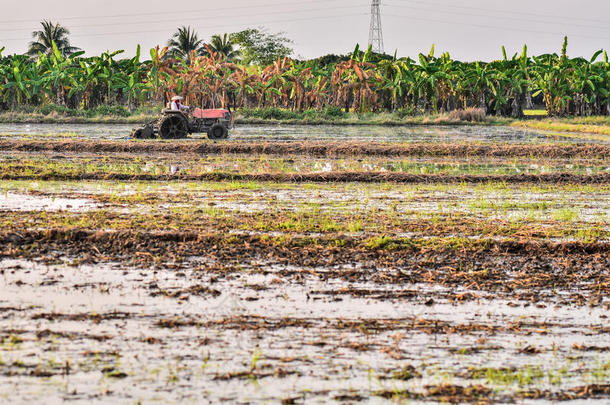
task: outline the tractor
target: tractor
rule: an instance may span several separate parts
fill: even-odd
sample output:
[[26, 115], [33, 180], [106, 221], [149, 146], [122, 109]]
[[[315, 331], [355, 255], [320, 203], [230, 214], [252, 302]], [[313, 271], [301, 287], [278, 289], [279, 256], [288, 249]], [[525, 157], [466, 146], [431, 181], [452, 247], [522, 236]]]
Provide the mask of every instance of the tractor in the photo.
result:
[[197, 108], [192, 111], [187, 112], [169, 109], [164, 109], [160, 118], [132, 131], [132, 137], [139, 139], [150, 139], [154, 138], [169, 139], [175, 139], [186, 138], [188, 134], [197, 133], [207, 133], [208, 138], [213, 140], [226, 139], [229, 134], [229, 129], [233, 127], [234, 123], [234, 115], [230, 110], [220, 109], [203, 109]]

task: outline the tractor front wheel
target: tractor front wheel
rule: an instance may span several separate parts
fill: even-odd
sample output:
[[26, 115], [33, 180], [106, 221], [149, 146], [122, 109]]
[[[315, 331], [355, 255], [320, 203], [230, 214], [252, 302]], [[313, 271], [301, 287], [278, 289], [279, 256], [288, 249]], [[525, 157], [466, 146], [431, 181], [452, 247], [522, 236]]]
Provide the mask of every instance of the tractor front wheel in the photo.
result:
[[159, 134], [161, 138], [168, 139], [173, 139], [186, 138], [188, 131], [188, 126], [187, 122], [185, 118], [181, 116], [176, 114], [171, 114], [173, 115], [168, 115], [162, 118], [159, 124]]
[[223, 125], [219, 123], [216, 123], [209, 129], [208, 134], [208, 138], [213, 140], [220, 139], [226, 139], [228, 136], [228, 129]]

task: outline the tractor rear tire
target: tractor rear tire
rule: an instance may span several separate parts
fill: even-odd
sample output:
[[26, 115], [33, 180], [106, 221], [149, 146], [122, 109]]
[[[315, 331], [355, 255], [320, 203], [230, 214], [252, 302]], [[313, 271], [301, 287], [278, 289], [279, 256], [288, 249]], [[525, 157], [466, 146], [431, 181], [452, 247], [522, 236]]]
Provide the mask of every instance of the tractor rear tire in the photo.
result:
[[228, 136], [228, 129], [223, 125], [219, 123], [215, 123], [208, 131], [208, 138], [213, 140], [222, 139], [226, 139]]
[[186, 138], [188, 131], [188, 124], [186, 120], [183, 116], [176, 114], [170, 114], [172, 115], [167, 115], [162, 118], [159, 123], [159, 136], [164, 139], [175, 139]]

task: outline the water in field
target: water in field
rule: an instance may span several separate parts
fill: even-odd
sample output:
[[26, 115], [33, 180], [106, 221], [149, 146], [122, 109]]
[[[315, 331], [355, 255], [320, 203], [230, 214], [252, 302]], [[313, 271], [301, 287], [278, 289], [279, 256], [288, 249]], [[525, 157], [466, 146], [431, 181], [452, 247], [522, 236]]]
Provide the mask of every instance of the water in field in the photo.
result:
[[[610, 185], [606, 175], [588, 178], [576, 175], [608, 173], [606, 154], [568, 158], [515, 152], [510, 156], [392, 156], [359, 154], [334, 157], [303, 152], [288, 155], [257, 153], [222, 154], [168, 153], [154, 150], [105, 154], [85, 151], [19, 149], [22, 142], [6, 142], [0, 163], [0, 404], [59, 403], [298, 403], [523, 403], [550, 404], [570, 399], [579, 403], [607, 403], [610, 396], [610, 284]], [[243, 127], [234, 132], [235, 145], [244, 140], [361, 139], [395, 142], [428, 141], [557, 142], [541, 133], [494, 127]], [[0, 126], [4, 139], [115, 139], [121, 145], [129, 126], [111, 125], [54, 125], [28, 126]], [[187, 177], [210, 173], [325, 173], [371, 173], [369, 181], [284, 182], [252, 181], [203, 181]], [[442, 175], [539, 174], [561, 172], [558, 183], [506, 181], [444, 183]], [[374, 180], [381, 169], [421, 174], [421, 183], [407, 184]], [[137, 180], [144, 173], [153, 180]]]
[[[425, 386], [451, 382], [466, 386], [476, 383], [488, 384], [507, 397], [522, 388], [513, 382], [497, 382], [484, 375], [472, 377], [469, 372], [482, 368], [525, 370], [531, 374], [526, 386], [550, 390], [604, 381], [608, 333], [598, 332], [606, 322], [603, 308], [553, 306], [551, 301], [536, 306], [517, 300], [514, 295], [492, 294], [460, 288], [458, 292], [479, 298], [458, 303], [451, 299], [455, 291], [445, 286], [347, 281], [338, 276], [342, 270], [364, 272], [359, 267], [309, 268], [298, 266], [269, 265], [264, 276], [248, 263], [243, 263], [239, 271], [211, 276], [200, 270], [209, 264], [207, 259], [195, 257], [185, 269], [149, 271], [115, 263], [88, 265], [45, 264], [21, 260], [0, 260], [0, 289], [0, 325], [8, 330], [1, 353], [0, 402], [35, 403], [44, 395], [50, 403], [70, 402], [83, 403], [198, 403], [202, 402], [275, 403], [292, 398], [294, 403], [346, 403], [345, 398], [360, 398], [361, 403], [387, 403], [377, 391], [423, 390]], [[396, 373], [408, 366], [419, 374], [397, 378]], [[573, 291], [557, 290], [552, 295], [559, 297], [568, 295]], [[547, 381], [560, 369], [562, 379]], [[432, 397], [430, 403], [446, 403]], [[479, 329], [497, 331], [483, 334]], [[448, 326], [434, 330], [435, 324]], [[375, 273], [392, 271], [380, 268]], [[505, 325], [520, 325], [506, 330]]]
[[[610, 143], [609, 137], [584, 134], [560, 133], [549, 131], [526, 130], [507, 127], [467, 126], [406, 126], [394, 127], [382, 126], [278, 125], [243, 125], [230, 131], [230, 140], [269, 140], [280, 141], [317, 140], [350, 140], [396, 142], [454, 142], [467, 141], [490, 142], [547, 143]], [[7, 137], [59, 138], [128, 139], [132, 129], [138, 125], [132, 124], [0, 124], [0, 138]], [[192, 134], [192, 139], [205, 138], [205, 134]]]
[[9, 192], [4, 193], [0, 193], [0, 210], [19, 211], [30, 211], [43, 210], [48, 212], [55, 211], [67, 211], [82, 212], [98, 208], [93, 202], [86, 199], [73, 198], [51, 197], [21, 194]]

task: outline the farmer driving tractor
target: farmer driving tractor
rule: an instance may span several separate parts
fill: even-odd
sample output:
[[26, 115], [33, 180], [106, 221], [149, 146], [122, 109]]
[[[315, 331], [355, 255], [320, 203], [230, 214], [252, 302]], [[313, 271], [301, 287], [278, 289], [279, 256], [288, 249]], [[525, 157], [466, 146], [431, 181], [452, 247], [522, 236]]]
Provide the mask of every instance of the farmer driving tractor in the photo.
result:
[[177, 111], [187, 111], [191, 108], [181, 103], [184, 98], [181, 96], [175, 96], [171, 98], [170, 109], [170, 110]]
[[226, 139], [229, 134], [229, 128], [232, 128], [234, 124], [234, 117], [233, 112], [229, 109], [211, 109], [191, 108], [183, 104], [184, 97], [176, 95], [171, 98], [171, 100], [163, 111], [161, 117], [144, 125], [139, 128], [135, 128], [132, 132], [132, 137], [140, 139], [149, 139], [157, 137], [164, 139], [178, 139], [185, 138], [192, 133], [207, 133], [209, 139]]

